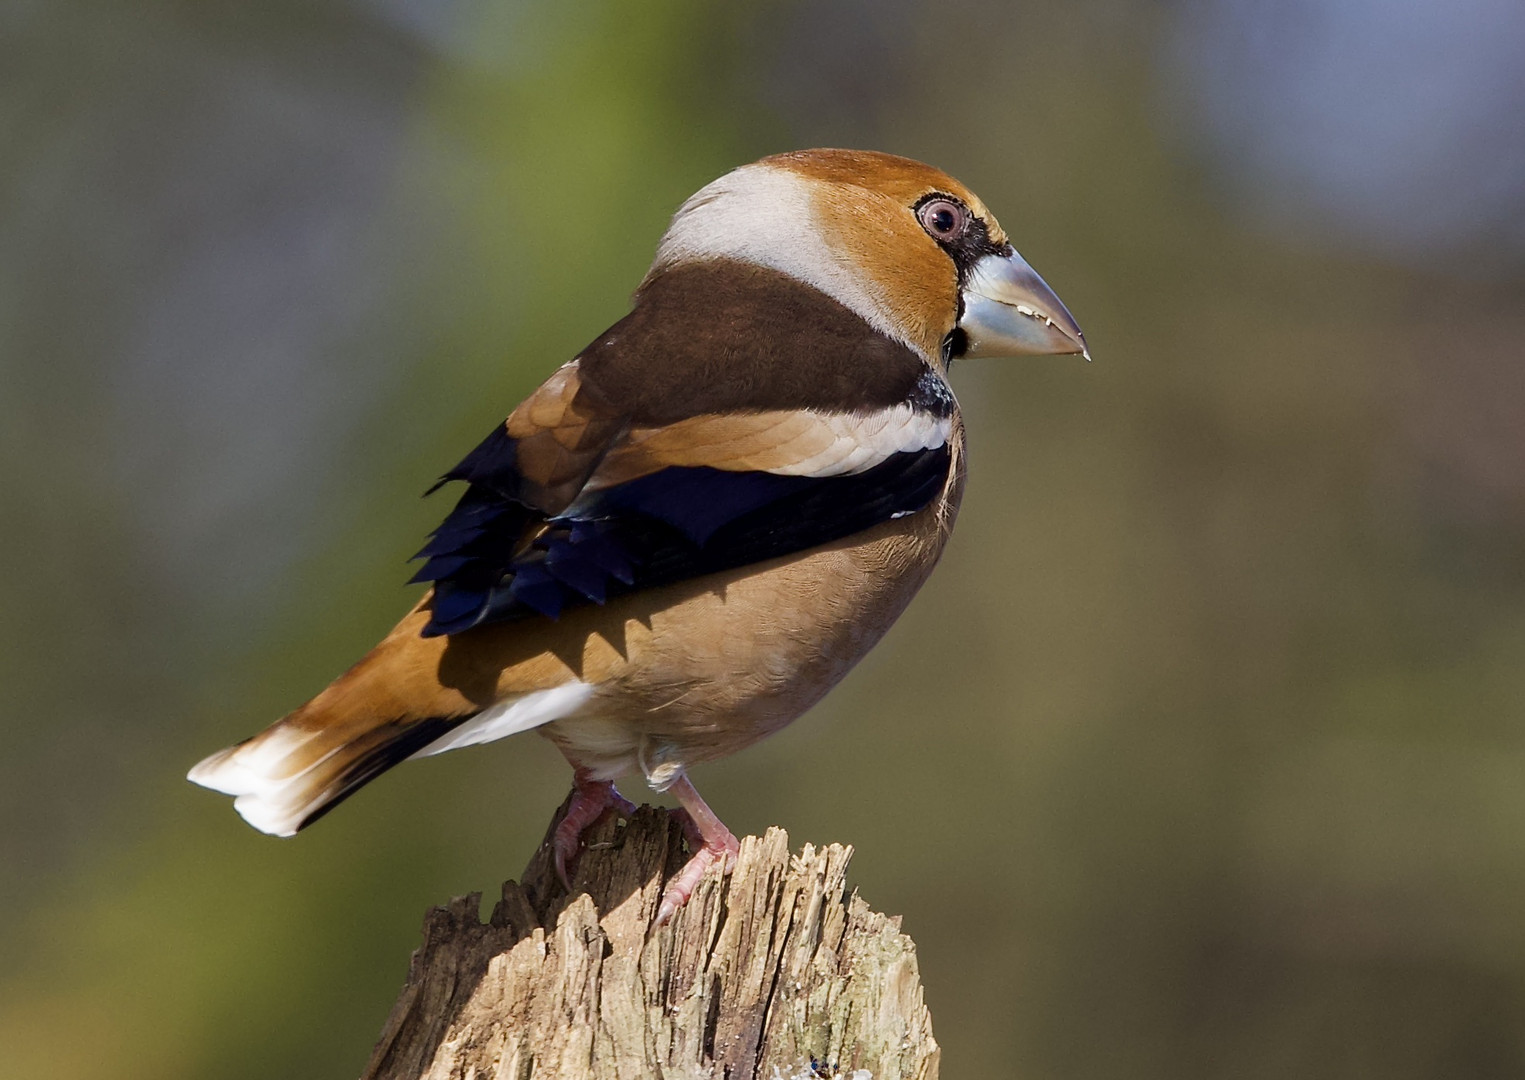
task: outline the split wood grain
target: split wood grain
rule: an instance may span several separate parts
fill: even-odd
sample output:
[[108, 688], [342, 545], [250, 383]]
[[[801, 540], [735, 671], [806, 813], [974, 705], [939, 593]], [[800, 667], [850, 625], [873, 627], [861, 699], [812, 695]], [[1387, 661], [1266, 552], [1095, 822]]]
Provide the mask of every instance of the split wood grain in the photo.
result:
[[643, 806], [627, 823], [607, 820], [594, 829], [567, 893], [552, 872], [548, 844], [542, 844], [519, 882], [508, 882], [487, 923], [479, 921], [479, 893], [430, 911], [403, 990], [364, 1073], [364, 1080], [809, 1080], [839, 1076], [856, 1080], [936, 1080], [940, 1056], [922, 994], [913, 943], [897, 920], [874, 912], [844, 882], [852, 848], [834, 844], [790, 854], [786, 833], [776, 828], [743, 840], [734, 872], [726, 878], [712, 871], [668, 926], [651, 928], [664, 883], [686, 860], [682, 831], [663, 810]]

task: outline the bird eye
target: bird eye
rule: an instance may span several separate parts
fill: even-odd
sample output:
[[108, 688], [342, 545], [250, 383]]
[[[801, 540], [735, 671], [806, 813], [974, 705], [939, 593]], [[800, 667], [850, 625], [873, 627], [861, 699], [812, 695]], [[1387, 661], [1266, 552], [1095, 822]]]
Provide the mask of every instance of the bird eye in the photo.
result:
[[921, 205], [917, 211], [920, 222], [929, 235], [940, 242], [947, 242], [958, 238], [964, 231], [968, 223], [968, 211], [960, 204], [948, 198], [933, 198]]

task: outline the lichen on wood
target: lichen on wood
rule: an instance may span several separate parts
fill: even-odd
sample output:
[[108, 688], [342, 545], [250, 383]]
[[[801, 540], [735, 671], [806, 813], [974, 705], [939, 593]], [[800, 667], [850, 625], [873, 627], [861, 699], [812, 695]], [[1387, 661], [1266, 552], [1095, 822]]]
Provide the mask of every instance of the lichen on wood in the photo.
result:
[[544, 843], [518, 883], [509, 881], [486, 924], [479, 920], [479, 893], [430, 911], [405, 984], [364, 1074], [364, 1080], [783, 1080], [837, 1077], [856, 1080], [936, 1080], [939, 1054], [923, 1000], [913, 942], [900, 929], [899, 920], [875, 913], [844, 882], [852, 848], [835, 844], [791, 854], [782, 829], [744, 839], [733, 874], [710, 873], [668, 926], [652, 928], [664, 883], [686, 860], [682, 831], [664, 810], [643, 807], [627, 822], [606, 819], [592, 831], [568, 892], [557, 881]]

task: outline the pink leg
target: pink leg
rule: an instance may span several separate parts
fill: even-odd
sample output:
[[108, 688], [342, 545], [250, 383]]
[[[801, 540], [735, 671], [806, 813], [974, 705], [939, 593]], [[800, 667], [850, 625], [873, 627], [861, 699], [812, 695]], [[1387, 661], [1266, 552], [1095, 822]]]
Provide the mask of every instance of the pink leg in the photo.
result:
[[708, 869], [718, 860], [724, 860], [724, 870], [728, 873], [734, 867], [739, 848], [738, 840], [707, 805], [684, 773], [667, 789], [680, 802], [685, 831], [694, 850], [691, 859], [668, 884], [661, 901], [655, 925], [665, 924], [690, 897]]
[[554, 861], [558, 876], [564, 886], [570, 889], [569, 868], [574, 863], [580, 851], [582, 833], [612, 808], [627, 817], [635, 812], [636, 807], [619, 793], [612, 781], [592, 780], [586, 769], [575, 769], [573, 797], [566, 813], [556, 830], [554, 838]]

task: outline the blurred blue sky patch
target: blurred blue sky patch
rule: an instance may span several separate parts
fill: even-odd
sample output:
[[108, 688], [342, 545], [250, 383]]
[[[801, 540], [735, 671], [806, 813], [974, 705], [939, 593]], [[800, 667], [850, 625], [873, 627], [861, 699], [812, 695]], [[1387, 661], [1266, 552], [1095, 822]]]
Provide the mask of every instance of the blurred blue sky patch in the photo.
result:
[[1167, 43], [1161, 75], [1233, 190], [1277, 227], [1292, 227], [1411, 262], [1440, 254], [1515, 266], [1525, 254], [1525, 4], [1510, 0], [1188, 0]]

